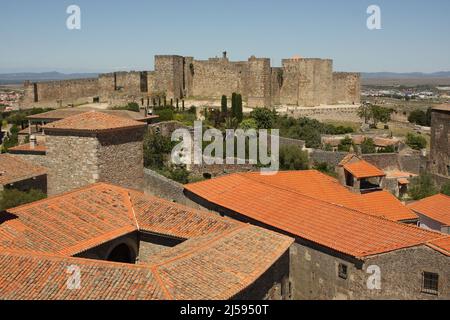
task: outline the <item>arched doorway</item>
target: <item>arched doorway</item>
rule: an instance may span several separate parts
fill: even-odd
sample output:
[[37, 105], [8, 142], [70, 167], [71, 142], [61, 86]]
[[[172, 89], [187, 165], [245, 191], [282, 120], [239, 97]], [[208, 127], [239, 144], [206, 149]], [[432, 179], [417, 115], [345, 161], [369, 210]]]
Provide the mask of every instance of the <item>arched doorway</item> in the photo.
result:
[[129, 246], [123, 243], [114, 248], [110, 253], [107, 259], [109, 261], [125, 263], [135, 263], [135, 256]]

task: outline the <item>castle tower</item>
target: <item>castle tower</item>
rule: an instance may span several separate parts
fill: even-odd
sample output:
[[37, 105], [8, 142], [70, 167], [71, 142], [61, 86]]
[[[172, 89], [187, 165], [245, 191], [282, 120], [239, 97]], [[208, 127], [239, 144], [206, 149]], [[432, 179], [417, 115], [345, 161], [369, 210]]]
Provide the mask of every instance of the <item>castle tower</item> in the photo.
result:
[[155, 55], [156, 88], [153, 88], [157, 91], [165, 93], [168, 99], [180, 99], [184, 97], [186, 87], [185, 78], [184, 74], [186, 70], [185, 67], [185, 60], [182, 56], [170, 55]]
[[57, 194], [98, 182], [106, 182], [129, 188], [139, 189], [143, 188], [143, 136], [147, 125], [143, 123], [99, 112], [92, 111], [63, 119], [46, 125], [44, 129], [46, 136], [47, 158], [49, 171], [48, 178], [48, 191], [49, 195]]

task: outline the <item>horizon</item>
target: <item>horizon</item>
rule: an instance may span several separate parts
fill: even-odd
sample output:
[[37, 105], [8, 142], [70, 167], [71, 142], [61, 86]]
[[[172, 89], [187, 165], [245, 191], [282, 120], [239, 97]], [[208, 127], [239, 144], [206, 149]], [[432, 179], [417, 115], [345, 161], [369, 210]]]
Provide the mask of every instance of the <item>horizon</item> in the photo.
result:
[[[0, 36], [7, 41], [0, 63], [0, 73], [46, 72], [75, 73], [100, 73], [125, 70], [154, 70], [153, 56], [159, 53], [186, 55], [201, 59], [218, 56], [225, 50], [229, 53], [230, 60], [247, 60], [251, 55], [270, 58], [273, 66], [279, 66], [282, 59], [298, 55], [306, 57], [329, 58], [334, 60], [334, 70], [367, 73], [382, 72], [405, 73], [432, 73], [450, 70], [449, 52], [450, 43], [442, 40], [441, 35], [450, 32], [450, 19], [446, 16], [450, 9], [450, 2], [441, 0], [431, 2], [399, 0], [394, 3], [386, 0], [350, 0], [343, 4], [328, 0], [321, 0], [313, 2], [286, 0], [281, 1], [263, 0], [257, 4], [235, 0], [227, 1], [182, 1], [178, 0], [145, 2], [138, 0], [132, 0], [125, 3], [113, 3], [102, 0], [94, 2], [84, 0], [55, 2], [48, 0], [40, 1], [20, 0], [4, 4], [0, 13]], [[66, 26], [67, 15], [66, 10], [70, 4], [77, 4], [81, 10], [81, 30], [69, 30]], [[382, 30], [369, 30], [365, 24], [368, 18], [367, 7], [373, 4], [380, 6]]]

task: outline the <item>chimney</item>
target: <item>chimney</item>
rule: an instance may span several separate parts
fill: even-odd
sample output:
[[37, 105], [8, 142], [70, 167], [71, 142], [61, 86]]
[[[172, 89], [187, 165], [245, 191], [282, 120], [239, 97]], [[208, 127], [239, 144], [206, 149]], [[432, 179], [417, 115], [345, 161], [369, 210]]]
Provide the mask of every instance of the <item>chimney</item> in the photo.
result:
[[36, 136], [35, 135], [31, 135], [30, 138], [30, 149], [35, 149], [37, 142]]

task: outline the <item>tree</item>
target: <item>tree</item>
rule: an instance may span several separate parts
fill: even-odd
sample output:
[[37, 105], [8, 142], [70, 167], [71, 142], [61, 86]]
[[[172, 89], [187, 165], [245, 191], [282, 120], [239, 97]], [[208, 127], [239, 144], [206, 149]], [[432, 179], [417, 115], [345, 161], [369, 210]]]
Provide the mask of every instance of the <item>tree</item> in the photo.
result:
[[250, 113], [250, 117], [254, 119], [258, 125], [258, 129], [271, 129], [273, 128], [276, 117], [276, 112], [271, 110], [267, 108], [256, 108]]
[[168, 156], [171, 152], [173, 147], [173, 143], [170, 138], [157, 134], [147, 133], [144, 138], [144, 166], [148, 168], [160, 169], [164, 167], [164, 163]]
[[226, 117], [228, 110], [227, 102], [227, 98], [226, 95], [224, 95], [222, 96], [221, 105], [221, 112], [223, 117]]
[[419, 175], [418, 177], [411, 179], [411, 184], [409, 185], [408, 192], [411, 198], [415, 200], [419, 200], [436, 194], [439, 192], [435, 184], [431, 175], [427, 173]]
[[233, 118], [237, 118], [237, 95], [236, 93], [232, 93], [232, 100], [231, 113], [231, 117]]
[[449, 182], [445, 184], [444, 184], [441, 189], [441, 193], [445, 195], [450, 196], [450, 182]]
[[243, 120], [243, 106], [242, 95], [240, 94], [239, 93], [236, 97], [236, 117], [239, 123]]
[[410, 147], [415, 150], [420, 150], [426, 148], [427, 144], [427, 142], [425, 138], [423, 136], [414, 134], [412, 133], [408, 133], [407, 136], [406, 140], [406, 144]]
[[170, 178], [173, 180], [182, 184], [186, 184], [189, 183], [189, 173], [186, 169], [185, 167], [179, 167], [177, 166], [170, 171]]
[[390, 146], [383, 147], [377, 152], [379, 153], [395, 153], [396, 151], [394, 146], [392, 145], [388, 145]]
[[358, 116], [363, 119], [365, 123], [372, 122], [372, 127], [376, 128], [380, 122], [385, 123], [385, 124], [390, 121], [392, 113], [393, 113], [393, 109], [383, 107], [375, 105], [368, 104], [362, 105], [358, 111]]
[[5, 210], [36, 201], [46, 198], [46, 194], [40, 190], [32, 189], [27, 192], [20, 191], [15, 189], [6, 189], [0, 192], [0, 211]]
[[376, 148], [374, 142], [375, 141], [371, 138], [366, 138], [361, 144], [361, 153], [364, 154], [369, 154], [376, 153]]
[[423, 111], [419, 109], [412, 111], [408, 117], [408, 121], [411, 123], [418, 124], [416, 125], [426, 126], [427, 122], [427, 114]]
[[283, 170], [309, 170], [309, 157], [307, 151], [302, 151], [299, 146], [295, 145], [289, 145], [280, 147], [280, 168]]
[[313, 167], [314, 170], [317, 170], [323, 173], [336, 178], [337, 176], [337, 174], [332, 166], [328, 165], [328, 163], [326, 162], [321, 162], [319, 163], [315, 163]]
[[348, 136], [341, 140], [341, 141], [339, 145], [338, 146], [338, 151], [346, 152], [350, 152], [350, 150], [353, 144], [353, 140], [349, 137]]
[[248, 129], [253, 129], [257, 130], [258, 128], [258, 124], [255, 119], [251, 118], [243, 120], [240, 124], [239, 127], [239, 128], [244, 130], [245, 131], [250, 130]]

